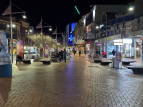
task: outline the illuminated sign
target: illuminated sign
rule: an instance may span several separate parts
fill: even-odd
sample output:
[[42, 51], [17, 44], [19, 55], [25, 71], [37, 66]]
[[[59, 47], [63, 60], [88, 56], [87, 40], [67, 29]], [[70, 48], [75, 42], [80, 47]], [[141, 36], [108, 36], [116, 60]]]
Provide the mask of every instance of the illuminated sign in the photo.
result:
[[99, 26], [101, 27], [100, 28], [104, 26], [103, 24]]
[[80, 14], [80, 13], [76, 6], [75, 7], [75, 8], [78, 14]]

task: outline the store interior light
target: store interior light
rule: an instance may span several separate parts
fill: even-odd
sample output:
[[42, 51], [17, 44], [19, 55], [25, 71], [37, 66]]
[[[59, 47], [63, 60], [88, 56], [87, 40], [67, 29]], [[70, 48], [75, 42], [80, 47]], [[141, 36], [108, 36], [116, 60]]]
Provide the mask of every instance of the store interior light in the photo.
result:
[[122, 39], [116, 39], [118, 40], [113, 40], [115, 44], [116, 43], [121, 43], [122, 41]]
[[114, 45], [124, 45], [124, 43], [114, 43]]
[[123, 39], [123, 43], [132, 43], [132, 39]]

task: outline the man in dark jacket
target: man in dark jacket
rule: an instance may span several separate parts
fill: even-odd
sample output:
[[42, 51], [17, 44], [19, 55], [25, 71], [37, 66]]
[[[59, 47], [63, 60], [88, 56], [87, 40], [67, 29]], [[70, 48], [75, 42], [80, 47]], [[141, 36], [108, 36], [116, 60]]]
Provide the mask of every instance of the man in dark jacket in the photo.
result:
[[79, 58], [81, 55], [81, 49], [79, 52]]
[[113, 56], [115, 56], [116, 51], [114, 51], [114, 48], [112, 52]]
[[65, 48], [63, 53], [64, 59], [66, 63], [66, 52]]

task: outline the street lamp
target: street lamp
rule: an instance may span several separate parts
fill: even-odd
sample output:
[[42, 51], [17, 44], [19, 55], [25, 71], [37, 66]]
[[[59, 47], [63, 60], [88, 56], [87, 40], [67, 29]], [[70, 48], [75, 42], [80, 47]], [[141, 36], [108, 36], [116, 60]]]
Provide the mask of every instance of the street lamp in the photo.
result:
[[[10, 15], [10, 20], [11, 34], [11, 61], [13, 64], [13, 34], [12, 27], [15, 27], [17, 25], [13, 25], [12, 22], [12, 14], [19, 14], [23, 13], [25, 15], [26, 12], [21, 9], [13, 4], [11, 1], [11, 0], [10, 1], [10, 3], [6, 10], [4, 11], [2, 15], [5, 16], [6, 15]], [[12, 5], [16, 7], [22, 11], [23, 12], [12, 12]]]
[[[43, 36], [43, 28], [50, 27], [51, 29], [51, 26], [50, 26], [42, 20], [42, 16], [41, 18], [41, 21], [40, 22], [36, 28], [36, 29], [41, 28], [41, 33], [42, 39], [43, 51], [43, 59], [44, 57], [44, 49]], [[43, 21], [46, 25], [47, 25], [49, 26], [44, 26], [42, 25]]]
[[50, 26], [49, 31], [52, 31], [52, 28]]
[[106, 60], [107, 58], [108, 53], [107, 55], [108, 52], [107, 51], [108, 46], [107, 45], [108, 45], [107, 42], [107, 37], [108, 33], [107, 28], [107, 13], [105, 11], [102, 15], [101, 23], [102, 25], [102, 21], [104, 14], [105, 16], [106, 22]]
[[24, 13], [23, 17], [25, 20], [27, 18], [25, 14]]

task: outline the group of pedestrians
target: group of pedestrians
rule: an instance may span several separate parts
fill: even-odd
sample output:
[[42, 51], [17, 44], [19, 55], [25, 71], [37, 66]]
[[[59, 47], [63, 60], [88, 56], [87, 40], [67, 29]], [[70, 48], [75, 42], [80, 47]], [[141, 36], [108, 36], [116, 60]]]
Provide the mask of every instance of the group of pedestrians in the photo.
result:
[[[81, 50], [79, 50], [79, 58], [81, 55]], [[76, 51], [77, 50], [73, 50], [74, 56], [76, 52]]]
[[63, 52], [63, 50], [59, 51], [58, 56], [59, 58], [59, 62], [63, 62], [62, 61], [66, 62], [66, 53], [67, 55], [65, 48]]

